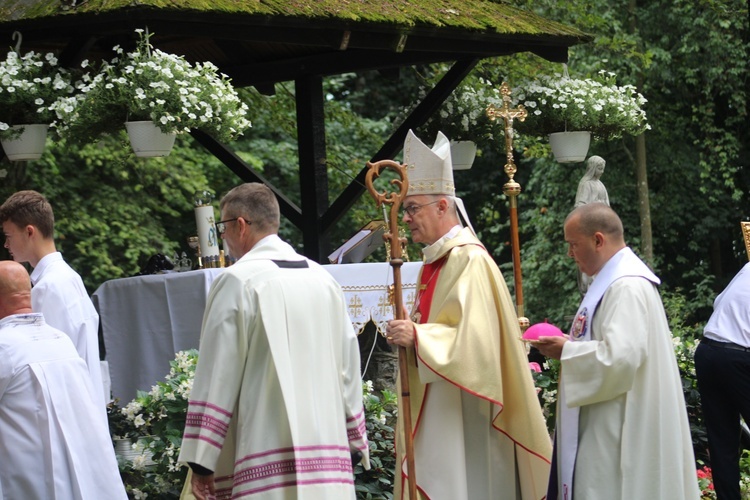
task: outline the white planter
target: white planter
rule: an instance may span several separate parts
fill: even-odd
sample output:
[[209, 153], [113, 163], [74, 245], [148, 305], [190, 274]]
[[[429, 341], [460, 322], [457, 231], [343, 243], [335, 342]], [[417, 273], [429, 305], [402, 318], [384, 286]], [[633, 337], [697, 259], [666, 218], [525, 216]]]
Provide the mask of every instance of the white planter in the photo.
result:
[[132, 121], [125, 123], [133, 151], [137, 157], [161, 157], [169, 155], [174, 144], [176, 133], [163, 133], [152, 121]]
[[590, 143], [590, 139], [591, 133], [587, 131], [578, 131], [574, 132], [565, 132], [553, 133], [549, 135], [550, 146], [557, 162], [564, 163], [581, 162], [585, 160]]
[[117, 439], [114, 441], [115, 445], [115, 455], [121, 457], [131, 463], [136, 460], [142, 457], [141, 464], [139, 465], [146, 466], [156, 465], [155, 464], [152, 459], [152, 453], [145, 448], [145, 444], [140, 439], [134, 442], [127, 438], [125, 439]]
[[46, 143], [47, 132], [49, 125], [45, 124], [33, 124], [29, 125], [17, 125], [10, 128], [15, 129], [23, 128], [24, 130], [18, 138], [14, 139], [2, 139], [1, 141], [4, 152], [10, 161], [22, 161], [35, 160], [39, 159], [44, 151]]
[[451, 155], [453, 170], [463, 170], [470, 169], [476, 156], [477, 146], [473, 141], [456, 141], [450, 140], [451, 147]]

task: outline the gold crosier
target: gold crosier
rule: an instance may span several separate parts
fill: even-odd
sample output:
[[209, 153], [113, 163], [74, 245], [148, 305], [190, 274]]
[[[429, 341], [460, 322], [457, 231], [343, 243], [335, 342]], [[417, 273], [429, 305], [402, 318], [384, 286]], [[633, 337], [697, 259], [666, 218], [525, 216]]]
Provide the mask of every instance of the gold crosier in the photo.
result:
[[[393, 305], [394, 305], [394, 319], [406, 319], [403, 302], [401, 277], [402, 255], [402, 246], [405, 242], [405, 238], [400, 238], [398, 224], [400, 206], [408, 191], [408, 179], [406, 171], [407, 166], [391, 160], [383, 160], [373, 163], [367, 162], [368, 169], [365, 181], [366, 187], [375, 200], [379, 209], [383, 204], [390, 205], [390, 211], [388, 219], [388, 231], [383, 235], [383, 239], [390, 244], [390, 264], [393, 269], [394, 281]], [[404, 426], [404, 440], [406, 455], [408, 487], [410, 499], [417, 500], [416, 477], [411, 417], [407, 354], [406, 347], [399, 346], [398, 350], [399, 368], [399, 377], [402, 407], [399, 412], [403, 418]], [[392, 169], [398, 173], [400, 179], [394, 179], [389, 182], [400, 189], [396, 191], [379, 193], [374, 187], [373, 182], [379, 176], [383, 169]]]
[[521, 186], [514, 179], [517, 168], [514, 162], [513, 153], [513, 119], [524, 121], [527, 115], [525, 107], [521, 105], [511, 110], [511, 89], [507, 83], [503, 82], [500, 87], [503, 103], [500, 109], [491, 104], [487, 107], [486, 112], [489, 119], [494, 122], [497, 118], [502, 118], [504, 122], [506, 161], [504, 169], [510, 180], [503, 185], [503, 192], [508, 197], [510, 208], [511, 242], [517, 315], [522, 332], [529, 326], [529, 320], [524, 315], [521, 266], [517, 208], [517, 198], [521, 191]]

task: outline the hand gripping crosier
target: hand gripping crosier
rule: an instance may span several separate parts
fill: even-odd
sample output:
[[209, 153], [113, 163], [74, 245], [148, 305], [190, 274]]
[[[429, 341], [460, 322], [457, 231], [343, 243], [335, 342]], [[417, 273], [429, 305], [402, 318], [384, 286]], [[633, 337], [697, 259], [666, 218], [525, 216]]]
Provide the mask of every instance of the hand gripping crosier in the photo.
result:
[[[374, 163], [367, 162], [368, 169], [365, 181], [368, 190], [375, 200], [379, 209], [383, 204], [390, 205], [388, 231], [383, 235], [383, 239], [390, 242], [390, 264], [393, 269], [394, 283], [393, 303], [395, 319], [406, 319], [403, 304], [401, 275], [402, 257], [402, 240], [399, 236], [398, 223], [400, 206], [408, 191], [408, 180], [406, 172], [406, 166], [391, 160], [382, 160]], [[409, 495], [409, 499], [417, 499], [416, 477], [411, 417], [407, 355], [405, 347], [399, 346], [398, 350], [399, 368], [399, 378], [402, 408], [399, 409], [404, 420], [404, 442], [405, 446]], [[379, 176], [383, 169], [394, 169], [399, 175], [400, 179], [393, 179], [390, 183], [399, 188], [398, 192], [378, 192], [372, 182]]]

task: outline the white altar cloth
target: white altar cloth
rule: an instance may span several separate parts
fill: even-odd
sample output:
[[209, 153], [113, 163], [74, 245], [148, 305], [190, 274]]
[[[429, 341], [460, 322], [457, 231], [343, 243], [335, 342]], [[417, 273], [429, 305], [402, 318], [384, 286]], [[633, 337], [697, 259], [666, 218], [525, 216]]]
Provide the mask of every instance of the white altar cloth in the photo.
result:
[[[156, 382], [163, 379], [169, 371], [169, 364], [177, 351], [198, 348], [202, 320], [207, 294], [213, 280], [224, 269], [206, 269], [186, 272], [141, 276], [112, 280], [104, 283], [91, 296], [100, 316], [100, 322], [110, 373], [112, 393], [124, 405], [135, 397], [137, 390], [149, 391]], [[384, 332], [385, 322], [393, 317], [392, 306], [388, 303], [387, 288], [393, 281], [392, 267], [387, 263], [323, 265], [341, 285], [346, 297], [352, 322], [358, 334], [371, 319], [380, 332]], [[417, 275], [422, 263], [404, 263], [401, 270], [405, 310], [409, 311], [414, 299]]]

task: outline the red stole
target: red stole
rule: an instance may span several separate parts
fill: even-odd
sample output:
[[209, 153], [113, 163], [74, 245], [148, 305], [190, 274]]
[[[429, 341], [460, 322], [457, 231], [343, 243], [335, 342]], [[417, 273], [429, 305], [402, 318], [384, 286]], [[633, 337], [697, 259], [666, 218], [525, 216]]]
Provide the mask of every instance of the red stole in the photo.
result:
[[416, 301], [417, 306], [415, 311], [419, 319], [415, 322], [420, 324], [426, 322], [429, 317], [431, 304], [435, 289], [439, 272], [447, 260], [448, 255], [446, 255], [431, 263], [423, 265]]

